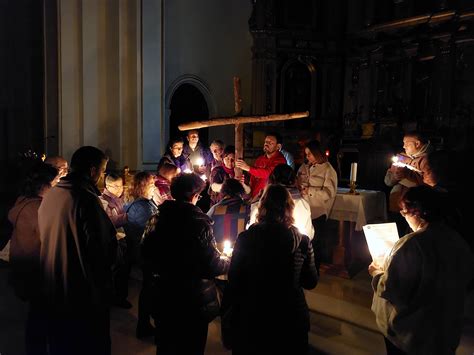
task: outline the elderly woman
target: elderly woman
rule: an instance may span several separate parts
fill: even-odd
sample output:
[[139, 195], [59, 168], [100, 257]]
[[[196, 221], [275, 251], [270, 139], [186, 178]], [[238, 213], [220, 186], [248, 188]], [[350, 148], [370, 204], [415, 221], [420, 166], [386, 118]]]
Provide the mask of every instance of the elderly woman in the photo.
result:
[[[158, 207], [153, 200], [153, 196], [156, 188], [154, 176], [148, 172], [140, 172], [135, 175], [132, 184], [131, 194], [133, 201], [124, 207], [128, 217], [128, 223], [124, 226], [127, 236], [128, 248], [132, 262], [139, 263], [139, 245], [148, 222], [151, 217], [157, 213]], [[139, 297], [138, 320], [136, 334], [138, 338], [154, 335], [154, 329], [150, 322], [150, 303], [148, 290], [151, 276], [148, 271], [144, 267], [143, 272], [143, 286]]]
[[8, 218], [13, 228], [10, 245], [10, 283], [13, 287], [16, 295], [21, 299], [30, 303], [25, 332], [26, 348], [26, 354], [37, 354], [46, 353], [46, 337], [43, 324], [38, 311], [40, 308], [35, 296], [38, 290], [40, 252], [41, 244], [39, 236], [38, 217], [38, 209], [44, 196], [48, 193], [56, 179], [59, 170], [47, 164], [38, 163], [27, 174], [22, 190], [22, 195], [17, 199], [15, 204], [9, 212]]
[[308, 349], [309, 313], [302, 288], [311, 289], [316, 286], [318, 279], [311, 242], [307, 236], [303, 235], [293, 226], [293, 215], [294, 203], [287, 189], [280, 185], [268, 185], [260, 202], [256, 224], [240, 234], [235, 245], [228, 276], [229, 288], [226, 298], [231, 298], [232, 309], [231, 326], [233, 354], [306, 354]]
[[463, 324], [463, 308], [466, 287], [473, 274], [473, 256], [464, 240], [452, 229], [443, 222], [438, 193], [426, 185], [410, 189], [401, 199], [401, 213], [413, 231], [398, 240], [382, 265], [370, 264], [369, 272], [373, 278], [372, 283], [374, 290], [372, 309], [375, 313], [378, 326], [386, 338], [387, 354], [454, 354], [459, 343]]

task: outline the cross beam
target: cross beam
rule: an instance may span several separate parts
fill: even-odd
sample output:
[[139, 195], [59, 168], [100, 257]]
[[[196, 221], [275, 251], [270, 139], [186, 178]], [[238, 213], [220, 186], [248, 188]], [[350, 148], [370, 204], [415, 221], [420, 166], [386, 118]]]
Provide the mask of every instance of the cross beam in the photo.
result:
[[[235, 154], [236, 158], [243, 158], [243, 124], [248, 123], [255, 123], [290, 120], [301, 118], [309, 117], [309, 111], [284, 114], [276, 114], [256, 116], [240, 116], [242, 109], [241, 107], [242, 99], [240, 95], [240, 77], [234, 77], [234, 99], [236, 116], [228, 117], [220, 117], [208, 120], [190, 122], [182, 124], [178, 126], [179, 130], [183, 131], [211, 127], [227, 125], [235, 125]], [[242, 169], [235, 168], [237, 179], [242, 175]]]

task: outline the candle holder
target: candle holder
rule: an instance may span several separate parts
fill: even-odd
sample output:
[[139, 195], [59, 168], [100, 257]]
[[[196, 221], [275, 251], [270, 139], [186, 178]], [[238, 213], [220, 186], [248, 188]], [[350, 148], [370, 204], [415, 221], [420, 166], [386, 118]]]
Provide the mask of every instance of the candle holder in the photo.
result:
[[350, 189], [348, 193], [347, 191], [347, 194], [355, 195], [359, 195], [359, 192], [356, 191], [356, 181], [350, 181], [350, 184], [348, 185]]

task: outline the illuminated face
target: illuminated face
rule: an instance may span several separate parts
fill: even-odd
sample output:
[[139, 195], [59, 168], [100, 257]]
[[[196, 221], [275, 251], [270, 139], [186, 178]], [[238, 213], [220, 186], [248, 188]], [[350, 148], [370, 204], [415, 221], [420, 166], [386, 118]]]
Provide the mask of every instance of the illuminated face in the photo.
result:
[[403, 147], [407, 155], [412, 155], [416, 154], [419, 150], [421, 145], [420, 141], [413, 137], [404, 137], [403, 142]]
[[64, 160], [57, 166], [58, 170], [58, 175], [60, 179], [68, 174], [68, 165], [67, 161]]
[[102, 160], [102, 162], [99, 168], [95, 167], [92, 167], [91, 170], [91, 178], [93, 182], [97, 185], [100, 179], [104, 177], [108, 161], [109, 160]]
[[123, 191], [123, 183], [121, 179], [119, 179], [119, 180], [108, 183], [106, 181], [106, 187], [108, 191], [114, 195], [114, 196], [119, 197], [122, 195]]
[[277, 151], [278, 149], [277, 139], [275, 137], [271, 136], [268, 136], [265, 138], [263, 150], [267, 155], [270, 155]]
[[155, 178], [151, 177], [147, 180], [147, 183], [146, 188], [144, 193], [145, 195], [144, 197], [148, 199], [152, 199], [154, 192], [156, 188], [155, 184], [154, 179]]
[[190, 131], [187, 136], [188, 141], [190, 145], [196, 145], [198, 143], [199, 139], [199, 133], [196, 131]]
[[234, 168], [235, 164], [235, 155], [231, 153], [227, 155], [223, 158], [223, 160], [224, 164], [226, 168], [230, 169]]
[[180, 156], [181, 156], [183, 149], [183, 144], [182, 142], [178, 142], [173, 144], [170, 150], [172, 155], [176, 158]]
[[212, 153], [215, 160], [220, 161], [222, 158], [223, 148], [216, 144], [211, 144], [210, 149]]
[[305, 155], [307, 160], [309, 164], [321, 164], [325, 161], [324, 157], [318, 155], [316, 156], [311, 152], [309, 148], [305, 148]]

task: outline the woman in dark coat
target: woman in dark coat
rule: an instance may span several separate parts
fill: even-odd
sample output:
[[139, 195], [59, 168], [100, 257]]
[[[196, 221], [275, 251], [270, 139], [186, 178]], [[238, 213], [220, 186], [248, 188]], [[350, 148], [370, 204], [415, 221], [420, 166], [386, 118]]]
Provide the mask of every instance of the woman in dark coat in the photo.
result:
[[306, 354], [308, 349], [309, 313], [302, 288], [311, 289], [316, 286], [318, 279], [311, 242], [307, 236], [300, 234], [296, 228], [292, 226], [294, 202], [286, 188], [281, 185], [268, 185], [260, 202], [257, 218], [258, 223], [254, 224], [246, 231], [240, 234], [235, 245], [229, 273], [229, 293], [223, 297], [230, 297], [232, 306], [231, 327], [233, 354]]

